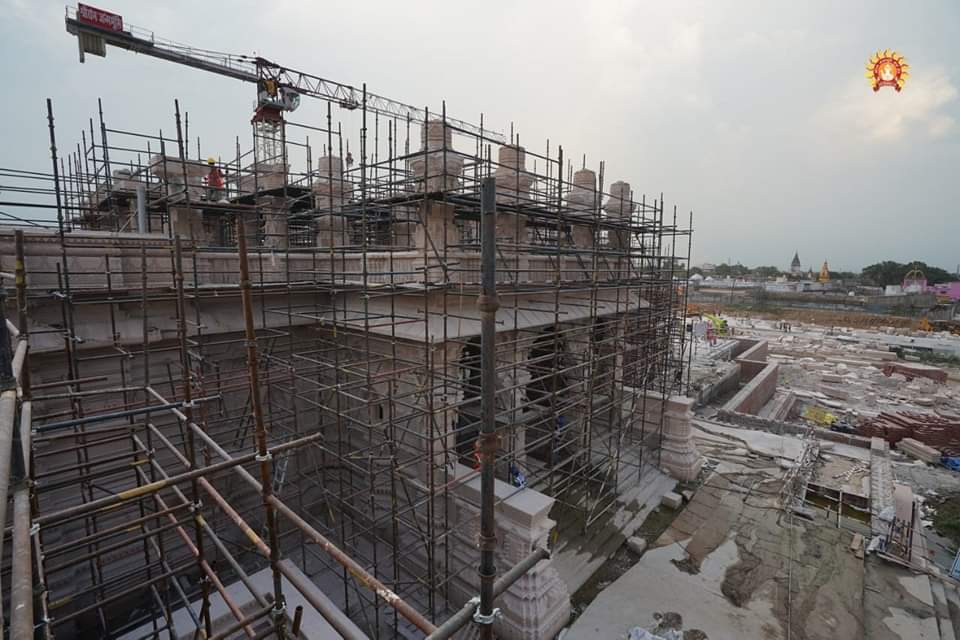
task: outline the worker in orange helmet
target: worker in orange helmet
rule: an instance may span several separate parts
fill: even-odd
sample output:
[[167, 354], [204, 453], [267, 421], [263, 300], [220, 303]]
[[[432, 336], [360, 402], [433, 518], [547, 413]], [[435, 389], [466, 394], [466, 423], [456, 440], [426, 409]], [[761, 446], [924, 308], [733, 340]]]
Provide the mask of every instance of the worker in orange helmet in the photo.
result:
[[214, 202], [220, 201], [223, 197], [225, 185], [224, 175], [216, 165], [216, 161], [214, 157], [209, 157], [207, 162], [210, 170], [206, 178], [207, 188], [207, 200]]

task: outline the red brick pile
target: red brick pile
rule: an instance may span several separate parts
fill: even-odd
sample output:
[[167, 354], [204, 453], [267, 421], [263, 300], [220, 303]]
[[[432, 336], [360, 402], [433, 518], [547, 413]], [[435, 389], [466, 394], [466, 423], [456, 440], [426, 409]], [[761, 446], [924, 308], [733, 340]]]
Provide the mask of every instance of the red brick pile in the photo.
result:
[[857, 428], [860, 435], [868, 437], [880, 437], [893, 445], [905, 438], [912, 438], [941, 451], [944, 455], [953, 456], [960, 455], [960, 417], [950, 417], [933, 414], [922, 414], [910, 412], [897, 412], [891, 413], [883, 412], [874, 418], [863, 422]]
[[948, 376], [947, 371], [941, 368], [918, 363], [898, 362], [884, 364], [882, 371], [885, 376], [889, 377], [894, 373], [898, 373], [905, 376], [908, 381], [912, 380], [916, 377], [924, 377], [932, 380], [939, 384], [946, 384]]

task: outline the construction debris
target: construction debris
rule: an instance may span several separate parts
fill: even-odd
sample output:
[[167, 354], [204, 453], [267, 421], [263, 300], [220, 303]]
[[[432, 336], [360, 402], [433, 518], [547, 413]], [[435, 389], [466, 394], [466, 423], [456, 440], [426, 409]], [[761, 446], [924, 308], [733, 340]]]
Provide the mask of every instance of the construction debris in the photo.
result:
[[911, 412], [882, 412], [875, 417], [864, 421], [858, 428], [859, 434], [869, 437], [881, 437], [894, 446], [906, 438], [912, 439], [937, 450], [948, 456], [960, 455], [960, 418], [943, 416], [936, 414], [923, 414]]

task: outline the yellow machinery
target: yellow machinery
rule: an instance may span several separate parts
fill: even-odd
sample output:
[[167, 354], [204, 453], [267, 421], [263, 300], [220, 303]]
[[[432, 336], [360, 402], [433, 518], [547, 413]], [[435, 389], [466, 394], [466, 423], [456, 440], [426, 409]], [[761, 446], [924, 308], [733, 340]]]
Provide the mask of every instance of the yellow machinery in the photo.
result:
[[718, 336], [724, 336], [728, 335], [729, 331], [727, 320], [712, 314], [702, 314], [702, 316], [713, 324], [715, 331]]

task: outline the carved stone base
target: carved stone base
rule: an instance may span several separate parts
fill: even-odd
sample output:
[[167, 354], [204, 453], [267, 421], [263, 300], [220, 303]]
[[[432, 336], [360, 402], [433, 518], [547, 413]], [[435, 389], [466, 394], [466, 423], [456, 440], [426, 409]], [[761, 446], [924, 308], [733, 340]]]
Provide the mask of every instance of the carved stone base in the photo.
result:
[[[552, 564], [552, 559], [540, 561], [497, 599], [496, 605], [503, 613], [494, 624], [496, 637], [506, 640], [536, 640], [552, 638], [569, 622], [571, 609], [567, 587]], [[497, 535], [498, 545], [495, 558], [498, 576], [518, 563], [537, 547], [547, 547], [549, 534], [556, 523], [547, 516], [555, 500], [529, 488], [517, 493], [515, 488], [497, 480], [495, 484]], [[455, 561], [469, 568], [459, 573], [450, 590], [458, 595], [455, 600], [464, 601], [477, 594], [478, 581], [475, 570], [479, 559], [476, 542], [479, 531], [479, 511], [474, 505], [479, 503], [479, 477], [458, 487], [457, 513], [461, 529], [455, 534], [459, 541], [451, 550]]]

